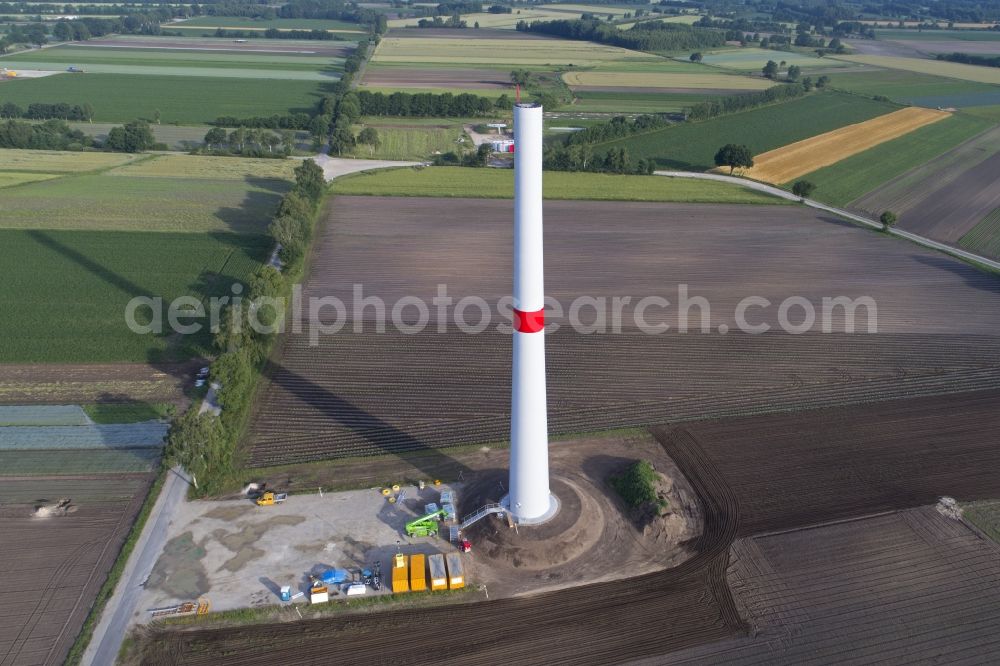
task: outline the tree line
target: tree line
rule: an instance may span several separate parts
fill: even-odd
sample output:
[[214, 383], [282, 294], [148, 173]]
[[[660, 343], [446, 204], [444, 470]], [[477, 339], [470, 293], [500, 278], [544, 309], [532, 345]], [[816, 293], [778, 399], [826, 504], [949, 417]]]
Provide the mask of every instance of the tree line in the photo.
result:
[[589, 144], [570, 144], [557, 143], [546, 145], [543, 152], [543, 168], [547, 170], [562, 171], [585, 171], [621, 174], [652, 174], [655, 168], [655, 161], [642, 159], [633, 163], [626, 148], [613, 148], [603, 153], [595, 153]]
[[20, 118], [31, 120], [39, 120], [54, 119], [76, 121], [92, 121], [94, 110], [88, 102], [81, 105], [72, 105], [68, 103], [30, 103], [26, 109], [12, 102], [7, 102], [0, 106], [0, 117], [9, 119]]
[[486, 97], [465, 93], [457, 95], [450, 93], [415, 93], [395, 92], [387, 95], [383, 93], [361, 90], [355, 93], [360, 109], [360, 115], [369, 116], [454, 117], [470, 117], [492, 113], [496, 109], [511, 108], [512, 104], [507, 96], [503, 95], [496, 101]]
[[565, 142], [569, 145], [599, 143], [665, 127], [669, 125], [669, 121], [664, 117], [656, 115], [641, 115], [632, 120], [622, 116], [614, 117], [611, 121], [589, 127], [568, 136]]
[[[809, 86], [805, 85], [806, 81], [776, 86], [760, 92], [724, 96], [704, 101], [693, 105], [686, 110], [685, 115], [686, 119], [696, 121], [739, 112], [774, 103], [788, 100], [803, 96], [813, 86], [810, 79]], [[825, 87], [829, 81], [828, 77], [823, 76], [814, 84], [820, 88]]]
[[515, 29], [524, 32], [536, 32], [570, 39], [592, 41], [640, 51], [672, 51], [719, 47], [725, 45], [726, 37], [725, 32], [709, 29], [697, 29], [686, 25], [656, 21], [643, 21], [626, 30], [621, 30], [617, 26], [594, 19], [574, 19], [570, 20], [538, 21], [519, 21]]
[[978, 55], [955, 52], [950, 54], [937, 54], [937, 59], [940, 60], [979, 66], [996, 67], [1000, 67], [1000, 56], [990, 56]]
[[80, 130], [73, 129], [63, 120], [52, 119], [39, 123], [26, 122], [13, 119], [0, 123], [0, 148], [64, 150], [79, 151], [90, 149], [102, 149], [107, 151], [132, 153], [160, 147], [166, 149], [165, 145], [156, 143], [154, 135], [146, 122], [139, 120], [133, 121], [122, 126], [112, 127], [103, 144]]
[[[257, 381], [285, 314], [277, 304], [279, 297], [287, 300], [294, 282], [301, 272], [302, 258], [314, 228], [316, 215], [327, 186], [321, 169], [313, 160], [305, 160], [295, 171], [295, 185], [280, 203], [268, 232], [280, 245], [284, 268], [282, 272], [270, 266], [262, 266], [249, 278], [244, 298], [226, 308], [220, 326], [214, 331], [213, 343], [220, 353], [211, 366], [211, 379], [220, 385], [216, 396], [223, 409], [218, 418], [210, 412], [200, 414], [196, 405], [172, 423], [167, 438], [165, 457], [169, 464], [180, 464], [198, 480], [198, 493], [211, 494], [220, 490], [240, 462], [237, 445], [248, 419]], [[249, 304], [252, 300], [263, 304], [252, 311]], [[250, 326], [251, 316], [262, 326]]]
[[230, 132], [220, 127], [214, 127], [207, 132], [204, 138], [204, 143], [209, 152], [217, 154], [239, 155], [249, 157], [285, 157], [290, 155], [295, 145], [294, 133], [288, 129], [280, 133], [257, 128], [249, 128], [241, 126]]

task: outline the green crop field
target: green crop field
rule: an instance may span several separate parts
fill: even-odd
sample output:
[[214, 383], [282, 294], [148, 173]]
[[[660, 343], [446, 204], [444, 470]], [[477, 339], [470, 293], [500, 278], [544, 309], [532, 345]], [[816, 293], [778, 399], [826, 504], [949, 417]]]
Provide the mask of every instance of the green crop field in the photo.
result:
[[834, 205], [843, 206], [914, 167], [933, 159], [989, 127], [990, 123], [981, 119], [958, 114], [934, 123], [850, 157], [835, 164], [801, 177], [817, 185], [813, 198]]
[[82, 450], [0, 451], [0, 476], [42, 476], [53, 475], [131, 473], [152, 471], [161, 456], [161, 450], [154, 448], [144, 449], [98, 449]]
[[[457, 140], [465, 134], [461, 126], [449, 128], [431, 128], [427, 127], [411, 128], [380, 126], [376, 123], [368, 123], [378, 131], [381, 145], [373, 152], [367, 145], [357, 145], [352, 152], [351, 156], [376, 159], [405, 160], [420, 160], [429, 158], [435, 154], [461, 150], [462, 146]], [[467, 139], [464, 146], [472, 146]]]
[[190, 67], [235, 68], [251, 68], [260, 70], [305, 71], [321, 70], [338, 60], [325, 56], [267, 53], [236, 52], [215, 50], [197, 50], [194, 43], [190, 49], [154, 48], [126, 48], [118, 49], [81, 46], [59, 46], [0, 58], [0, 64], [12, 68], [7, 64], [10, 60], [22, 57], [36, 63], [54, 63], [62, 65], [113, 64], [159, 66], [173, 65]]
[[42, 181], [59, 177], [59, 174], [50, 174], [34, 172], [18, 172], [14, 171], [8, 172], [4, 171], [0, 173], [0, 188], [4, 188], [27, 183]]
[[850, 62], [876, 66], [890, 69], [914, 72], [983, 83], [1000, 84], [1000, 68], [987, 67], [927, 59], [872, 55], [839, 55], [835, 58]]
[[959, 245], [971, 251], [993, 257], [1000, 257], [1000, 207], [992, 212], [959, 240]]
[[156, 155], [148, 159], [122, 166], [109, 171], [110, 175], [145, 176], [223, 180], [294, 180], [294, 168], [300, 165], [299, 159], [265, 159], [187, 155]]
[[[4, 288], [0, 291], [0, 305], [5, 315], [0, 322], [0, 362], [100, 362], [123, 361], [140, 362], [205, 353], [209, 342], [208, 332], [180, 339], [139, 335], [127, 328], [124, 317], [127, 303], [135, 296], [162, 297], [165, 303], [176, 296], [189, 295], [199, 298], [230, 293], [232, 283], [245, 280], [268, 257], [271, 241], [265, 236], [224, 233], [213, 234], [47, 230], [20, 230], [0, 229], [0, 262], [5, 268]], [[106, 198], [114, 197], [112, 188], [103, 190]]]
[[985, 119], [997, 124], [1000, 124], [1000, 104], [995, 105], [979, 106], [974, 106], [966, 107], [962, 109], [964, 113]]
[[610, 148], [625, 147], [632, 159], [653, 158], [662, 167], [704, 170], [714, 167], [714, 154], [722, 146], [729, 143], [746, 144], [755, 155], [851, 124], [858, 123], [898, 109], [895, 105], [860, 97], [831, 92], [822, 92], [782, 103], [695, 123], [684, 123], [661, 130], [594, 146], [597, 153]]
[[985, 533], [990, 538], [999, 543], [1000, 543], [1000, 501], [992, 500], [972, 502], [963, 507], [963, 513], [964, 517]]
[[649, 93], [623, 92], [577, 91], [574, 94], [578, 101], [566, 109], [575, 112], [614, 113], [659, 113], [678, 112], [687, 107], [723, 94], [700, 93]]
[[154, 110], [159, 109], [163, 123], [196, 124], [209, 122], [220, 116], [266, 116], [294, 111], [310, 111], [323, 94], [324, 86], [311, 81], [260, 80], [228, 78], [126, 75], [122, 74], [92, 74], [76, 75], [64, 74], [40, 78], [9, 81], [3, 84], [2, 101], [15, 103], [23, 107], [33, 102], [82, 104], [91, 103], [96, 121], [125, 122], [138, 118], [151, 118]]
[[[1000, 87], [992, 85], [900, 70], [874, 70], [867, 72], [856, 72], [840, 73], [831, 75], [831, 85], [835, 88], [865, 95], [884, 95], [900, 103], [911, 103], [923, 106], [962, 107], [972, 105], [983, 105], [1000, 102]], [[933, 104], [924, 103], [923, 100], [937, 101]], [[991, 97], [996, 97], [996, 101], [992, 101]]]
[[243, 233], [263, 233], [282, 195], [289, 185], [283, 181], [250, 179], [246, 182], [200, 178], [160, 178], [120, 176], [101, 174], [55, 179], [3, 189], [0, 193], [0, 229], [37, 229], [126, 230], [202, 232], [233, 231]]
[[[659, 201], [665, 202], [779, 204], [785, 201], [727, 183], [686, 179], [674, 179], [656, 176], [628, 176], [593, 173], [545, 172], [545, 198], [554, 199]], [[397, 196], [513, 198], [513, 172], [509, 170], [453, 167], [427, 167], [389, 170], [364, 173], [338, 179], [333, 187], [336, 194]]]
[[166, 24], [167, 29], [186, 28], [196, 27], [201, 28], [213, 28], [221, 27], [229, 29], [255, 29], [264, 30], [272, 28], [283, 30], [321, 30], [366, 32], [361, 24], [337, 20], [319, 19], [259, 19], [225, 16], [201, 16], [174, 23]]
[[441, 38], [437, 37], [385, 37], [380, 43], [373, 58], [373, 63], [416, 63], [443, 64], [451, 66], [471, 65], [504, 68], [514, 65], [529, 66], [593, 66], [612, 61], [664, 61], [660, 57], [617, 47], [589, 42], [551, 38], [509, 39]]
[[0, 169], [18, 172], [39, 172], [48, 174], [65, 173], [75, 173], [105, 169], [146, 158], [140, 155], [117, 153], [56, 151], [35, 151], [12, 149], [0, 149]]
[[710, 65], [743, 71], [752, 71], [759, 72], [770, 59], [776, 62], [786, 61], [787, 66], [797, 65], [808, 73], [808, 69], [826, 69], [849, 66], [848, 63], [796, 52], [780, 52], [768, 49], [752, 48], [717, 51], [703, 53], [703, 63]]

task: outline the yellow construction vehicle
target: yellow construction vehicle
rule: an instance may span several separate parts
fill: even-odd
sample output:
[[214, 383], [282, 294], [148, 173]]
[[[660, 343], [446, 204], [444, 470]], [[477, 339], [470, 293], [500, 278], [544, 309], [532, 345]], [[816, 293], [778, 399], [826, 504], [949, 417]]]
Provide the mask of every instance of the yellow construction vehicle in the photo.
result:
[[287, 498], [287, 493], [276, 493], [272, 491], [266, 491], [259, 496], [256, 500], [256, 504], [259, 506], [272, 506], [284, 502]]

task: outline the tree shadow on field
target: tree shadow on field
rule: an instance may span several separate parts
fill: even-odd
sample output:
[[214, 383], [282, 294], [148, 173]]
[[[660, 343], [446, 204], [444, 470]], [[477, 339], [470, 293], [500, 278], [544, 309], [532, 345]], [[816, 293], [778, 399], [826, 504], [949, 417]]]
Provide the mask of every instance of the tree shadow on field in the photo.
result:
[[285, 181], [248, 176], [243, 180], [253, 189], [249, 189], [238, 207], [221, 207], [213, 215], [227, 226], [230, 231], [238, 233], [264, 234], [283, 196], [291, 187]]
[[968, 287], [995, 295], [1000, 296], [1000, 277], [964, 263], [957, 259], [953, 259], [942, 256], [931, 256], [915, 254], [911, 256], [918, 262], [930, 267], [952, 273], [963, 279]]
[[455, 478], [471, 473], [470, 468], [447, 454], [443, 449], [430, 446], [413, 435], [402, 430], [303, 376], [273, 361], [269, 361], [264, 372], [266, 379], [279, 386], [303, 403], [344, 428], [360, 436], [387, 455], [395, 456], [406, 453], [406, 462], [421, 470], [427, 478], [451, 477]]

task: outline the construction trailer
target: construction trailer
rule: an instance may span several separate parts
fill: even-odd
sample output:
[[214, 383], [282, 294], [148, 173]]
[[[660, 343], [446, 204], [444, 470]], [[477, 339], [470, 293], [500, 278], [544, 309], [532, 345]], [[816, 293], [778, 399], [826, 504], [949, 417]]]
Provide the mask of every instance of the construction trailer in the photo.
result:
[[428, 562], [430, 574], [430, 585], [432, 591], [448, 590], [448, 579], [444, 556], [442, 553], [428, 556]]
[[448, 576], [448, 588], [452, 590], [463, 588], [465, 585], [463, 564], [460, 553], [452, 552], [446, 555], [446, 560]]
[[393, 557], [392, 580], [392, 589], [393, 593], [404, 593], [409, 591], [409, 579], [408, 570], [409, 566], [408, 557], [402, 554], [398, 554]]
[[415, 554], [410, 559], [410, 590], [414, 592], [422, 591], [426, 591], [427, 587], [426, 572], [426, 556], [423, 554]]
[[313, 604], [325, 603], [329, 601], [329, 589], [326, 585], [319, 583], [314, 583], [310, 590], [310, 603]]

